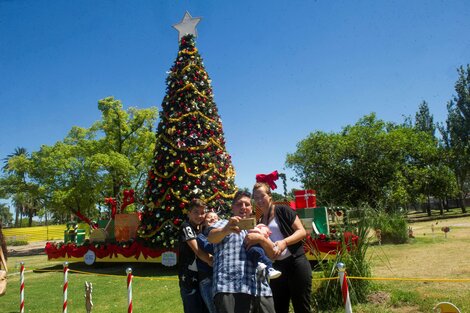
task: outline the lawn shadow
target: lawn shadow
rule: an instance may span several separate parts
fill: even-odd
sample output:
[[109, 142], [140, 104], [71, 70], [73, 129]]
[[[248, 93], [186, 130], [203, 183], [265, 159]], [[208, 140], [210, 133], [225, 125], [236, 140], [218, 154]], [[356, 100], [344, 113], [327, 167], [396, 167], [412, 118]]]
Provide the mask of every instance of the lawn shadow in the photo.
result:
[[[129, 263], [96, 263], [92, 265], [87, 265], [83, 262], [70, 262], [69, 267], [71, 273], [82, 273], [101, 274], [121, 276], [127, 276], [126, 271], [127, 268], [131, 268], [133, 276], [146, 277], [151, 277], [174, 276], [178, 274], [177, 266], [167, 267], [159, 263], [144, 263], [146, 262], [139, 263], [135, 262]], [[63, 270], [63, 265], [53, 265], [55, 266], [43, 267], [33, 272], [40, 273]]]

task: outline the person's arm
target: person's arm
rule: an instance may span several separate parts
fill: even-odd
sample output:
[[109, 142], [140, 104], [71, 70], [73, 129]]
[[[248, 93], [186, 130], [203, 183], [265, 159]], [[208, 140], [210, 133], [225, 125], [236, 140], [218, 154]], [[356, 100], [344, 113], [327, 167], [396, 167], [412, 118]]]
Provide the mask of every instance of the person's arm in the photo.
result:
[[209, 254], [198, 247], [197, 241], [196, 239], [192, 239], [185, 242], [188, 244], [188, 245], [193, 251], [198, 258], [211, 266], [212, 266], [213, 259], [212, 255]]
[[268, 238], [261, 234], [260, 233], [252, 232], [253, 233], [248, 233], [245, 238], [245, 242], [247, 249], [252, 246], [258, 244], [262, 247], [266, 254], [270, 259], [274, 259], [280, 253], [273, 242]]
[[302, 224], [300, 220], [297, 215], [292, 226], [293, 230], [294, 230], [293, 234], [281, 240], [275, 241], [274, 245], [278, 247], [279, 253], [283, 251], [287, 248], [287, 246], [294, 244], [302, 240], [306, 237], [306, 231]]
[[237, 216], [235, 216], [230, 218], [227, 224], [222, 228], [217, 228], [211, 229], [207, 237], [209, 242], [214, 243], [219, 243], [228, 235], [232, 233], [240, 233], [240, 229], [237, 225], [239, 221], [241, 218]]
[[199, 234], [197, 238], [196, 238], [199, 249], [201, 249], [207, 253], [212, 254], [214, 254], [213, 245], [213, 244], [208, 241], [206, 236], [202, 235], [204, 234]]

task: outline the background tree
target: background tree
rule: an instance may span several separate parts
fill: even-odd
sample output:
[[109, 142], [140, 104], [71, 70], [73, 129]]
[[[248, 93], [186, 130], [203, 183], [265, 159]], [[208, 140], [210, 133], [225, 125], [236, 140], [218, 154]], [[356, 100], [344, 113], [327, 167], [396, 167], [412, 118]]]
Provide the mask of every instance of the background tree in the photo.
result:
[[21, 217], [25, 214], [28, 218], [28, 226], [32, 225], [33, 218], [36, 214], [40, 206], [39, 197], [40, 187], [31, 175], [33, 167], [31, 157], [25, 148], [21, 147], [17, 147], [13, 153], [7, 156], [3, 168], [3, 175], [0, 179], [0, 186], [1, 192], [5, 198], [12, 198], [15, 209], [15, 226], [21, 226]]
[[[16, 172], [11, 169], [10, 170], [9, 161], [15, 157], [20, 157], [28, 158], [28, 153], [25, 147], [16, 147], [13, 153], [9, 154], [4, 160], [4, 165], [2, 168], [2, 172], [8, 176], [8, 181], [4, 177], [0, 182], [0, 187], [2, 191], [2, 198], [8, 198], [11, 193], [11, 187], [8, 186], [11, 184], [18, 185], [25, 180], [25, 173], [20, 171], [21, 172]], [[21, 211], [15, 204], [15, 226], [18, 226], [18, 223]]]
[[429, 112], [429, 107], [426, 101], [423, 101], [419, 106], [418, 111], [415, 115], [415, 127], [418, 131], [422, 131], [428, 134], [433, 137], [435, 136], [436, 124], [435, 126], [433, 115]]
[[10, 211], [10, 207], [5, 203], [0, 203], [0, 223], [2, 223], [2, 225], [7, 226], [11, 224], [13, 220], [13, 216], [11, 212]]
[[414, 129], [425, 133], [435, 140], [435, 144], [438, 148], [437, 154], [435, 157], [429, 158], [429, 162], [428, 166], [422, 168], [420, 172], [415, 174], [420, 177], [416, 180], [420, 182], [419, 186], [414, 186], [423, 196], [422, 202], [427, 202], [426, 209], [428, 216], [431, 216], [431, 198], [433, 197], [440, 200], [439, 206], [442, 216], [444, 200], [448, 197], [456, 195], [456, 187], [455, 180], [448, 165], [446, 164], [444, 156], [445, 151], [439, 148], [437, 138], [435, 137], [436, 125], [433, 120], [433, 116], [430, 112], [427, 102], [423, 101], [419, 106], [417, 113], [415, 115]]
[[100, 172], [99, 166], [92, 161], [94, 155], [98, 153], [100, 148], [98, 141], [94, 139], [95, 132], [90, 130], [74, 126], [65, 139], [56, 143], [52, 146], [42, 146], [40, 150], [32, 155], [33, 161], [35, 165], [34, 175], [43, 188], [47, 205], [53, 216], [54, 220], [58, 222], [64, 222], [69, 220], [73, 210], [79, 211], [84, 214], [93, 217], [97, 216], [96, 204], [101, 200], [104, 187], [102, 183], [104, 172]]
[[151, 160], [152, 150], [154, 146], [154, 133], [153, 128], [157, 112], [155, 108], [144, 109], [130, 108], [124, 110], [121, 102], [110, 97], [98, 101], [98, 107], [102, 112], [102, 120], [96, 122], [89, 128], [73, 127], [65, 139], [52, 146], [42, 146], [39, 152], [32, 154], [35, 162], [35, 176], [44, 188], [47, 195], [48, 206], [52, 208], [58, 217], [65, 218], [73, 209], [91, 217], [96, 217], [98, 213], [96, 209], [105, 197], [118, 197], [122, 188], [132, 188], [142, 191], [144, 182], [142, 178], [147, 172]]
[[442, 143], [448, 156], [447, 160], [454, 173], [459, 191], [459, 203], [463, 213], [466, 213], [465, 203], [464, 200], [468, 194], [470, 189], [470, 64], [465, 69], [462, 65], [458, 70], [459, 77], [455, 85], [455, 90], [457, 94], [447, 103], [448, 116], [445, 125], [438, 125], [442, 136]]
[[137, 190], [144, 190], [146, 174], [151, 162], [155, 145], [154, 123], [157, 117], [157, 108], [139, 109], [131, 107], [127, 110], [123, 110], [121, 102], [111, 97], [98, 101], [98, 107], [102, 113], [102, 120], [94, 124], [91, 129], [95, 129], [105, 134], [97, 141], [101, 151], [93, 156], [93, 162], [108, 174], [104, 176], [107, 187], [112, 189], [106, 193], [116, 198], [123, 187], [133, 188]]
[[33, 216], [40, 210], [51, 213], [56, 221], [61, 222], [68, 220], [73, 209], [94, 218], [99, 214], [97, 208], [104, 197], [118, 197], [121, 188], [132, 188], [143, 191], [145, 182], [144, 177], [148, 171], [155, 142], [153, 129], [157, 114], [156, 108], [141, 109], [131, 108], [124, 110], [120, 101], [109, 97], [99, 101], [98, 107], [102, 112], [102, 120], [96, 122], [89, 128], [73, 127], [65, 138], [51, 146], [43, 145], [39, 150], [29, 155], [22, 149], [18, 149], [10, 156], [0, 179], [0, 190], [3, 197], [12, 197], [14, 206], [20, 214], [27, 214], [31, 225]]
[[287, 156], [286, 166], [293, 168], [305, 188], [316, 189], [320, 205], [338, 205], [355, 206], [360, 204], [367, 203], [373, 207], [384, 207], [390, 210], [406, 207], [416, 201], [424, 191], [429, 177], [426, 173], [432, 172], [435, 165], [435, 160], [438, 156], [438, 150], [434, 139], [428, 134], [405, 125], [397, 125], [378, 120], [373, 113], [362, 118], [354, 125], [344, 127], [340, 133], [333, 133], [315, 132], [297, 144], [297, 151]]
[[196, 47], [193, 35], [185, 35], [180, 42], [178, 55], [167, 77], [167, 92], [162, 104], [152, 165], [148, 175], [147, 186], [144, 198], [146, 204], [138, 234], [145, 244], [161, 247], [172, 247], [176, 241], [179, 224], [185, 216], [187, 204], [194, 198], [199, 198], [205, 201], [210, 209], [226, 214], [229, 210], [229, 203], [237, 189], [234, 183], [235, 174], [230, 157], [226, 150], [222, 123], [213, 96], [211, 82], [203, 64], [202, 59]]

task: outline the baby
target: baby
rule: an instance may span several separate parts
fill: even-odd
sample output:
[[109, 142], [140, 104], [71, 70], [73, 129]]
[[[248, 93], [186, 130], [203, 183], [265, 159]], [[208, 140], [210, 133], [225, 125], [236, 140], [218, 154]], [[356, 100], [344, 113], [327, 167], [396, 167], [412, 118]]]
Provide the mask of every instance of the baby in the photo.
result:
[[[274, 279], [279, 277], [283, 273], [273, 268], [272, 261], [267, 257], [263, 248], [259, 245], [254, 245], [247, 249], [247, 255], [249, 259], [258, 264], [257, 269], [258, 272], [262, 272], [266, 270], [269, 279]], [[257, 233], [262, 235], [266, 238], [270, 237], [271, 232], [268, 226], [261, 224], [256, 225], [255, 228], [248, 231], [250, 233]]]

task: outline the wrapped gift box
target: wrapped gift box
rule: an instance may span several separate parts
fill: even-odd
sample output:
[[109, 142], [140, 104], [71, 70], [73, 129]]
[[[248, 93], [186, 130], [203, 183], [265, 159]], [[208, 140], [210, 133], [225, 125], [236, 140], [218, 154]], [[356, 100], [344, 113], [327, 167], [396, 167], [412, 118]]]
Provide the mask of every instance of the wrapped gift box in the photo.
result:
[[316, 197], [315, 190], [298, 190], [294, 192], [295, 196], [296, 209], [308, 208], [312, 208], [316, 207]]
[[107, 239], [111, 239], [113, 240], [115, 239], [114, 230], [114, 220], [108, 221], [110, 220], [98, 220], [98, 227], [103, 229], [109, 224], [108, 228], [106, 229], [107, 235]]
[[319, 234], [323, 233], [324, 234], [329, 234], [329, 225], [327, 209], [326, 207], [318, 207], [316, 208], [311, 208], [297, 209], [296, 211], [300, 219], [306, 221], [306, 222], [313, 221], [315, 228], [315, 233]]
[[131, 239], [135, 239], [137, 230], [139, 225], [139, 219], [137, 213], [131, 213], [127, 214], [115, 214], [114, 233], [116, 241], [128, 241]]

